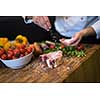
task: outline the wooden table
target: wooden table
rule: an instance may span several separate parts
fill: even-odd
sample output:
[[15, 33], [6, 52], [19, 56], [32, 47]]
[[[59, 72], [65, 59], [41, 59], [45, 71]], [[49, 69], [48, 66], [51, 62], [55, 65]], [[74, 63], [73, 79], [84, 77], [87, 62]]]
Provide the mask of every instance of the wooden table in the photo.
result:
[[100, 82], [100, 45], [91, 45], [93, 46], [89, 46], [86, 50], [86, 57], [79, 58], [77, 57], [63, 57], [63, 64], [54, 69], [50, 69], [46, 67], [47, 68], [42, 68], [38, 59], [32, 59], [32, 60], [28, 65], [21, 69], [15, 70], [5, 67], [1, 62], [0, 65], [0, 82], [3, 83], [29, 83], [36, 82], [40, 83], [40, 82], [44, 83], [53, 82], [71, 82]]

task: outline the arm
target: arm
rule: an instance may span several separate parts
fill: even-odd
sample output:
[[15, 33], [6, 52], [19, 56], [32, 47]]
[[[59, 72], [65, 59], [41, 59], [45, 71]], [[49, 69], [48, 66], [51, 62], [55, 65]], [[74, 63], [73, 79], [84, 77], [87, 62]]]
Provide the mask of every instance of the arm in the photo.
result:
[[83, 37], [92, 36], [96, 36], [96, 33], [94, 29], [92, 28], [94, 27], [90, 27], [86, 28], [82, 30], [79, 32], [75, 33], [75, 34], [72, 38], [69, 45], [73, 46], [78, 45], [81, 40]]
[[89, 27], [87, 28], [86, 28], [82, 30], [79, 32], [82, 36], [82, 37], [91, 36], [89, 35], [94, 36], [96, 35], [96, 32], [93, 27]]
[[75, 34], [69, 42], [69, 45], [74, 46], [78, 44], [81, 40], [83, 37], [90, 36], [96, 36], [98, 40], [99, 37], [100, 39], [100, 17], [98, 17], [99, 19], [96, 23], [89, 27], [84, 29], [79, 32], [75, 33]]
[[96, 35], [96, 33], [92, 27], [87, 27], [89, 28], [86, 28], [82, 30], [79, 32], [75, 33], [75, 35], [70, 39], [60, 39], [60, 42], [64, 44], [65, 45], [70, 46], [68, 45], [73, 46], [79, 45], [78, 44], [81, 40], [82, 38], [88, 36], [92, 35]]

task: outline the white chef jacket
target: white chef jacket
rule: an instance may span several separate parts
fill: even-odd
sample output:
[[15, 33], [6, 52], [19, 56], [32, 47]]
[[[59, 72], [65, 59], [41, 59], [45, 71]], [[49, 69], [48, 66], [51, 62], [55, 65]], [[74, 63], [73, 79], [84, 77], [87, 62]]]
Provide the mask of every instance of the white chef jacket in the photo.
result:
[[100, 38], [100, 17], [96, 16], [68, 16], [70, 17], [66, 16], [67, 17], [63, 16], [56, 16], [55, 25], [56, 30], [62, 35], [66, 37], [72, 37], [75, 33], [80, 31], [85, 28], [90, 26], [93, 27], [93, 28], [95, 31], [97, 35], [96, 37], [98, 38], [96, 39]]
[[[71, 37], [77, 32], [81, 31], [81, 30], [90, 26], [93, 27], [94, 31], [95, 29], [97, 39], [100, 38], [100, 15], [99, 17], [97, 16], [56, 16], [56, 19], [54, 25], [55, 23], [55, 27], [58, 32], [62, 35], [66, 37]], [[32, 19], [26, 21], [25, 18], [26, 17], [23, 17], [26, 24], [33, 22]]]

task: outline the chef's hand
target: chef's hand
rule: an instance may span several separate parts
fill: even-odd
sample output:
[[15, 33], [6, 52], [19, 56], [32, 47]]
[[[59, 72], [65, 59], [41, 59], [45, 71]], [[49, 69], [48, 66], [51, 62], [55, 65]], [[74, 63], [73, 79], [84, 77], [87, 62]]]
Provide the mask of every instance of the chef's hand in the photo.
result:
[[69, 44], [71, 46], [77, 46], [81, 40], [83, 36], [83, 33], [82, 32], [79, 32], [75, 33], [75, 34], [71, 39], [71, 40]]
[[59, 40], [60, 42], [67, 46], [74, 46], [78, 45], [81, 40], [83, 35], [82, 34], [81, 32], [77, 32], [71, 39], [64, 39], [64, 38]]
[[70, 45], [73, 46], [74, 46], [78, 45], [81, 40], [83, 37], [92, 36], [96, 36], [96, 33], [93, 27], [89, 27], [87, 28], [86, 28], [82, 30], [79, 32], [75, 33], [74, 37], [73, 35], [71, 42], [70, 40]]
[[82, 38], [88, 36], [96, 36], [96, 33], [93, 27], [89, 27], [87, 28], [86, 28], [82, 30], [79, 32], [75, 33], [75, 35], [70, 39], [60, 39], [60, 42], [68, 46], [74, 46], [78, 45]]
[[33, 16], [33, 18], [32, 18], [34, 23], [44, 29], [48, 31], [51, 29], [51, 26], [49, 18], [46, 16]]

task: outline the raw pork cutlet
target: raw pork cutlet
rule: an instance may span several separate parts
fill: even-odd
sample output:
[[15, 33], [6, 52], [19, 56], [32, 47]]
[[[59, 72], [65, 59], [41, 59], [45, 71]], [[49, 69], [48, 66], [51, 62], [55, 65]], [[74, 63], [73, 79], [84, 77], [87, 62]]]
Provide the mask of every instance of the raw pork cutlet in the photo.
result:
[[60, 65], [61, 63], [62, 65], [62, 62], [63, 52], [59, 50], [60, 51], [51, 52], [47, 54], [40, 55], [40, 60], [46, 64], [49, 68], [54, 68]]

